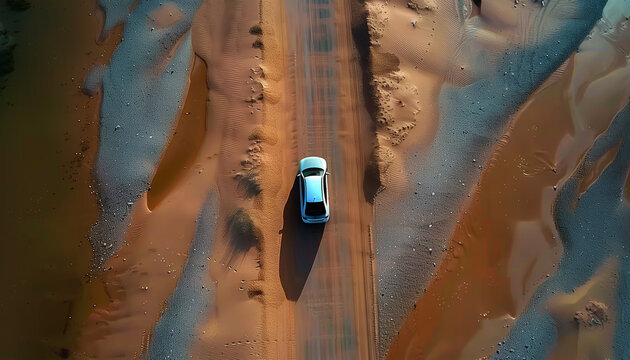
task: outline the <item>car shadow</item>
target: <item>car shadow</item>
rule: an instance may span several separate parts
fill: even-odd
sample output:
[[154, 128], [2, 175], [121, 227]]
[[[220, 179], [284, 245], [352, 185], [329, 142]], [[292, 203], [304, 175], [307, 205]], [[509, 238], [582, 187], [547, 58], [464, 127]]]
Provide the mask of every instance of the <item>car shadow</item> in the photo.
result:
[[325, 223], [319, 224], [305, 224], [302, 220], [300, 215], [299, 196], [299, 186], [297, 178], [296, 178], [285, 205], [283, 215], [283, 225], [280, 255], [279, 272], [280, 280], [287, 299], [293, 301], [297, 301], [302, 292], [313, 265], [320, 244], [322, 239], [325, 226]]

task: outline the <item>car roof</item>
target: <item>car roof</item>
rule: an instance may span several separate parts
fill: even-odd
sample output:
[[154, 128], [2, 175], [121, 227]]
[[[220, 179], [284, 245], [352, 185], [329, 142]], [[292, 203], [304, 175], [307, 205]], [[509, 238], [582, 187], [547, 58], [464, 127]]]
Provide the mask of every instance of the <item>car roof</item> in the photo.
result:
[[307, 157], [300, 160], [299, 167], [299, 171], [301, 172], [306, 169], [311, 168], [318, 168], [323, 170], [327, 170], [327, 165], [325, 160], [320, 157], [316, 157], [312, 156], [314, 157]]
[[322, 184], [322, 176], [309, 176], [304, 178], [306, 190], [306, 195], [305, 202], [319, 202], [323, 201]]

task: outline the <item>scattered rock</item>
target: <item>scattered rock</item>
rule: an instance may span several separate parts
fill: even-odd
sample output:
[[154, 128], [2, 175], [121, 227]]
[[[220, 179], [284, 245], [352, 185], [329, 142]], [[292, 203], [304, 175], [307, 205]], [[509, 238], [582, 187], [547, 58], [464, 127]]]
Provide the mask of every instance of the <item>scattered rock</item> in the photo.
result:
[[585, 307], [585, 310], [577, 311], [574, 316], [574, 320], [578, 325], [583, 326], [590, 327], [597, 326], [601, 326], [609, 320], [608, 311], [608, 307], [603, 303], [595, 301], [589, 301]]

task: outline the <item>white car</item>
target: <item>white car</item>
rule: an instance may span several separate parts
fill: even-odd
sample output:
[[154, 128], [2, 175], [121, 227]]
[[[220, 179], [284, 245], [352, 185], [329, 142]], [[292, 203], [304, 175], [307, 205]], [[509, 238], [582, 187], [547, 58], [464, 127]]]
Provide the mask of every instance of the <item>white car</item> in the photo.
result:
[[299, 172], [297, 175], [299, 183], [300, 195], [301, 216], [304, 223], [324, 223], [328, 221], [329, 217], [329, 202], [327, 178], [328, 178], [327, 165], [325, 159], [318, 157], [306, 157], [299, 161]]

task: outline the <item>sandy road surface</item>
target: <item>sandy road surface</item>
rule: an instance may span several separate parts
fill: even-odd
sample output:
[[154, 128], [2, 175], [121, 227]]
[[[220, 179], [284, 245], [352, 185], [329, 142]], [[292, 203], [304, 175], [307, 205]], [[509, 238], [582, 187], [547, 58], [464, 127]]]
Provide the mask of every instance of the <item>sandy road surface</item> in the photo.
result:
[[284, 269], [294, 269], [293, 273], [281, 272], [281, 279], [287, 298], [296, 302], [294, 316], [296, 357], [312, 359], [366, 359], [374, 357], [375, 330], [374, 325], [372, 268], [370, 259], [371, 249], [368, 230], [371, 209], [363, 197], [361, 188], [364, 157], [360, 140], [364, 135], [366, 118], [359, 110], [358, 72], [350, 35], [350, 11], [348, 2], [330, 2], [326, 0], [290, 0], [286, 2], [290, 53], [294, 63], [296, 118], [296, 159], [312, 155], [326, 157], [332, 174], [329, 179], [331, 210], [331, 220], [325, 225], [306, 226], [299, 219], [297, 184], [293, 186], [284, 213], [284, 227], [280, 260], [281, 268], [288, 262], [292, 264]]

